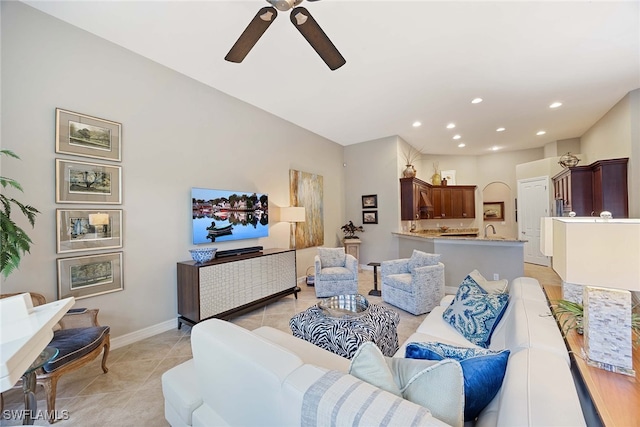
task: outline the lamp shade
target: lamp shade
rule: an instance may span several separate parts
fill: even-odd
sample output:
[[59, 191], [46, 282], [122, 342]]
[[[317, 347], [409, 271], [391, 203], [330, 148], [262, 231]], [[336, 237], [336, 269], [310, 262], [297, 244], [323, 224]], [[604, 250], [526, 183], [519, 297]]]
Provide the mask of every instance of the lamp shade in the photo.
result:
[[280, 209], [280, 222], [288, 222], [292, 223], [301, 222], [305, 222], [305, 207], [284, 207]]
[[640, 219], [627, 219], [607, 220], [591, 218], [561, 218], [553, 218], [553, 268], [565, 282], [588, 286], [597, 286], [635, 291], [640, 291]]

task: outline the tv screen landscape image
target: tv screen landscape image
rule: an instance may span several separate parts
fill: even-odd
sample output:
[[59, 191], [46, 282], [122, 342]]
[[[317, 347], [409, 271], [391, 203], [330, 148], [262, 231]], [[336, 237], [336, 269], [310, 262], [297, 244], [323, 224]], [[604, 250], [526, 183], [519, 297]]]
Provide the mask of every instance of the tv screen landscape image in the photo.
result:
[[269, 233], [268, 214], [268, 195], [254, 192], [249, 192], [196, 188], [192, 188], [191, 193], [192, 202], [193, 236], [193, 244], [201, 244], [267, 237]]

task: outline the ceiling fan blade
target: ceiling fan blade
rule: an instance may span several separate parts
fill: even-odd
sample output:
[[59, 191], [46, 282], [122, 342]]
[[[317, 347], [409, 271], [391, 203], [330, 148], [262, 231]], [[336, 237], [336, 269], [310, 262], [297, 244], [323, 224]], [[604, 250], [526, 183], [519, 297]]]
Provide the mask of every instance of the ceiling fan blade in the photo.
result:
[[291, 21], [329, 67], [332, 70], [336, 70], [347, 62], [305, 7], [295, 7], [290, 15]]
[[242, 62], [247, 55], [277, 16], [277, 10], [272, 7], [263, 7], [258, 12], [243, 32], [225, 57], [225, 60], [232, 62], [238, 63]]

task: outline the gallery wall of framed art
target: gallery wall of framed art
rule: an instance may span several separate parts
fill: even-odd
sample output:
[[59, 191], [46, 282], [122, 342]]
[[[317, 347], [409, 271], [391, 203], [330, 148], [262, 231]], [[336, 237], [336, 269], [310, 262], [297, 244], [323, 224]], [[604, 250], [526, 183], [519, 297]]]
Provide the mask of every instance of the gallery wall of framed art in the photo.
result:
[[363, 224], [378, 224], [378, 210], [371, 210], [378, 207], [378, 195], [362, 195], [362, 220]]
[[[72, 158], [55, 158], [55, 202], [66, 206], [56, 209], [56, 254], [66, 254], [88, 252], [92, 253], [57, 259], [58, 298], [74, 297], [80, 299], [124, 290], [123, 269], [123, 252], [105, 252], [123, 248], [124, 209], [113, 209], [113, 205], [122, 205], [122, 166], [113, 163], [122, 161], [122, 125], [117, 122], [57, 108], [56, 113], [55, 152]], [[87, 161], [76, 157], [92, 160]]]

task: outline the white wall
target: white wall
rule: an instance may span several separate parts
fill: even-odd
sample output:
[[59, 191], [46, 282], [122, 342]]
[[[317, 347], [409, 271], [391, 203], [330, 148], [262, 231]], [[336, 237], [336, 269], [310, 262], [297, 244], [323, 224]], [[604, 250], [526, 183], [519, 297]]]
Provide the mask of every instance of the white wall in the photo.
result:
[[581, 137], [581, 152], [587, 156], [590, 163], [598, 160], [629, 157], [628, 172], [629, 184], [629, 217], [640, 217], [640, 119], [640, 88], [630, 92], [615, 105]]
[[[269, 193], [271, 207], [289, 205], [289, 168], [323, 175], [324, 179], [324, 211], [325, 241], [332, 241], [344, 218], [343, 147], [339, 145], [83, 31], [18, 2], [1, 2], [2, 81], [2, 147], [13, 150], [23, 158], [20, 162], [2, 157], [2, 174], [15, 179], [23, 185], [25, 193], [18, 198], [40, 210], [35, 229], [29, 233], [34, 243], [31, 252], [23, 260], [19, 270], [1, 282], [2, 292], [36, 291], [52, 300], [57, 297], [55, 209], [76, 206], [55, 203], [54, 167], [56, 158], [82, 158], [55, 154], [55, 107], [121, 122], [123, 127], [123, 205], [109, 207], [124, 210], [124, 291], [81, 300], [76, 305], [100, 308], [100, 322], [111, 326], [115, 337], [175, 318], [177, 313], [176, 282], [176, 262], [188, 260], [191, 243], [190, 190], [191, 186]], [[259, 245], [269, 248], [288, 246], [289, 224], [271, 222], [269, 238], [215, 244], [221, 249]], [[298, 253], [298, 275], [303, 276], [315, 253], [315, 249], [304, 249]], [[19, 225], [29, 228], [28, 222], [21, 220]]]
[[398, 155], [398, 147], [404, 142], [397, 137], [390, 137], [363, 143], [345, 146], [345, 192], [348, 196], [345, 204], [346, 220], [351, 220], [357, 225], [362, 225], [362, 195], [378, 195], [378, 208], [369, 210], [376, 210], [378, 214], [378, 224], [364, 224], [365, 233], [359, 233], [359, 237], [362, 242], [360, 249], [360, 264], [365, 266], [370, 262], [379, 262], [383, 260], [395, 258], [397, 254], [397, 243], [392, 237], [390, 231], [397, 231], [400, 215], [399, 179], [403, 168], [402, 159]]

